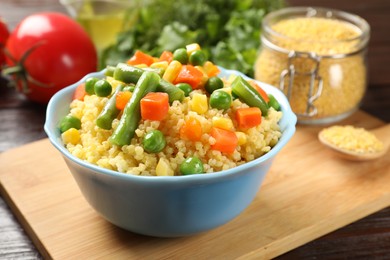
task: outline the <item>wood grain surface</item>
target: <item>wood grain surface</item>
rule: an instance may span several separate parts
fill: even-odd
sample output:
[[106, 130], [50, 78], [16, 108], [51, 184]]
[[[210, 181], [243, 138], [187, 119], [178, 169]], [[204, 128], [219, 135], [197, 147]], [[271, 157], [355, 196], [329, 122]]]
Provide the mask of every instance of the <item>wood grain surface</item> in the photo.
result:
[[[13, 210], [25, 229], [46, 258], [59, 259], [70, 259], [75, 257], [79, 259], [111, 258], [120, 259], [193, 259], [267, 259], [276, 257], [301, 245], [386, 207], [390, 206], [390, 153], [378, 160], [362, 163], [351, 162], [341, 159], [321, 144], [317, 137], [321, 127], [299, 126], [295, 135], [289, 143], [276, 158], [259, 192], [249, 207], [232, 221], [218, 228], [194, 236], [170, 239], [141, 236], [117, 228], [100, 217], [85, 201], [59, 152], [45, 139], [6, 152], [0, 155], [0, 191]], [[382, 125], [381, 121], [363, 112], [358, 112], [342, 123], [370, 129]]]
[[[386, 122], [390, 122], [390, 72], [389, 68], [390, 60], [390, 36], [388, 22], [390, 15], [390, 0], [346, 0], [342, 1], [336, 0], [288, 0], [292, 5], [319, 6], [341, 9], [360, 15], [370, 23], [372, 33], [369, 48], [368, 58], [369, 64], [369, 84], [366, 95], [361, 107], [365, 111]], [[283, 255], [277, 259], [389, 259], [390, 251], [390, 208], [386, 208], [380, 211], [354, 223], [306, 244]], [[11, 88], [7, 88], [7, 81], [0, 78], [0, 153], [10, 149], [45, 137], [43, 126], [45, 111], [45, 106], [41, 106], [28, 102]], [[39, 259], [41, 256], [14, 217], [7, 204], [0, 197], [0, 259]], [[66, 11], [59, 4], [57, 0], [0, 0], [0, 16], [6, 19], [12, 28], [25, 16], [30, 13], [46, 10]]]

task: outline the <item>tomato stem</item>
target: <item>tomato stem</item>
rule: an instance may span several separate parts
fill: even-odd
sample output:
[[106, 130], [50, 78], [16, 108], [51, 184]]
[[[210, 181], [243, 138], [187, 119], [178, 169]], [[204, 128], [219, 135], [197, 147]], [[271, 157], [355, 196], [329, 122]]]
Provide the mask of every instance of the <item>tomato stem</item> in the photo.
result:
[[45, 41], [41, 41], [39, 42], [38, 42], [25, 52], [21, 58], [19, 62], [18, 63], [12, 55], [11, 55], [7, 49], [4, 49], [4, 53], [8, 56], [9, 59], [15, 63], [15, 65], [13, 66], [7, 66], [2, 69], [2, 75], [5, 76], [13, 76], [15, 80], [16, 81], [10, 81], [10, 85], [13, 86], [17, 86], [17, 84], [16, 83], [20, 81], [22, 87], [20, 88], [22, 92], [26, 94], [30, 92], [28, 85], [28, 81], [33, 82], [33, 83], [42, 87], [52, 87], [35, 79], [30, 75], [28, 73], [24, 67], [24, 64], [29, 55], [37, 48], [42, 45], [45, 44]]
[[22, 73], [24, 69], [22, 68], [24, 67], [20, 66], [16, 65], [18, 66], [7, 67], [3, 68], [2, 73], [3, 76], [14, 75], [12, 74]]

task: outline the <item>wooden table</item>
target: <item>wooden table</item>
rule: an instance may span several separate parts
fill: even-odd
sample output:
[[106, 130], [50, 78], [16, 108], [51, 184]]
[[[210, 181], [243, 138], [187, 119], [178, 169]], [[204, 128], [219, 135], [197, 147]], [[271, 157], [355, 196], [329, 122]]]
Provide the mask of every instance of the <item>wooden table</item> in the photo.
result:
[[[368, 92], [362, 104], [362, 109], [386, 122], [390, 122], [390, 35], [388, 31], [388, 18], [390, 14], [390, 2], [386, 0], [374, 0], [370, 1], [358, 0], [353, 1], [319, 0], [315, 1], [303, 0], [290, 0], [291, 5], [311, 5], [328, 7], [340, 9], [354, 13], [363, 17], [370, 23], [372, 31], [368, 57], [369, 67], [369, 83]], [[313, 241], [281, 256], [277, 259], [345, 259], [349, 258], [358, 259], [385, 259], [390, 257], [390, 207]], [[26, 100], [13, 89], [7, 87], [6, 79], [0, 79], [0, 152], [46, 137], [43, 126], [46, 107], [32, 103]], [[39, 259], [41, 256], [14, 217], [12, 213], [0, 196], [0, 259]], [[0, 16], [6, 19], [12, 28], [24, 17], [28, 14], [44, 10], [66, 11], [54, 0], [22, 0], [18, 1], [6, 0], [1, 0], [0, 7]]]

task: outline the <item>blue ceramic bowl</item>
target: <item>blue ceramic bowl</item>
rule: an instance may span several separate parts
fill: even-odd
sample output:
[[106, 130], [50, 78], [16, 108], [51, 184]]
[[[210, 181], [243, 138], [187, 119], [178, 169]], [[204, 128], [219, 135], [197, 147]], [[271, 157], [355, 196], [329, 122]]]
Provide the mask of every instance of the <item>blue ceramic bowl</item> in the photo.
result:
[[[261, 84], [267, 92], [273, 94], [280, 103], [283, 114], [280, 124], [282, 135], [278, 143], [265, 155], [255, 160], [229, 170], [208, 174], [181, 176], [168, 176], [155, 177], [128, 175], [96, 166], [81, 160], [70, 154], [63, 144], [58, 127], [58, 123], [62, 117], [69, 113], [69, 104], [76, 86], [91, 76], [104, 77], [104, 72], [96, 72], [88, 75], [76, 83], [60, 91], [53, 96], [48, 105], [44, 128], [51, 142], [60, 152], [86, 200], [99, 214], [113, 224], [133, 232], [146, 235], [161, 237], [172, 237], [185, 236], [212, 229], [228, 222], [241, 213], [253, 200], [259, 188], [275, 157], [293, 136], [297, 119], [283, 93], [277, 89], [266, 84]], [[221, 76], [228, 76], [234, 74], [244, 75], [238, 72], [221, 68]]]

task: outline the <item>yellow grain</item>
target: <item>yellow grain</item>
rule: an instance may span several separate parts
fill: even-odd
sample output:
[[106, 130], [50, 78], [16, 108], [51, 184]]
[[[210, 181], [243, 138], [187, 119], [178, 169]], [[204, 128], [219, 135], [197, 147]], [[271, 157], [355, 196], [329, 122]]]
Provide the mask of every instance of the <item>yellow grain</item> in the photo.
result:
[[361, 153], [365, 153], [378, 152], [384, 149], [383, 143], [373, 134], [362, 128], [355, 127], [350, 125], [342, 126], [336, 126], [338, 125], [323, 129], [321, 133], [322, 137], [329, 141], [332, 144], [340, 148], [355, 152]]
[[[293, 18], [280, 21], [271, 26], [272, 30], [284, 37], [270, 39], [273, 43], [287, 51], [312, 52], [321, 57], [317, 75], [323, 79], [323, 90], [321, 96], [313, 103], [318, 110], [317, 115], [313, 119], [330, 117], [354, 111], [358, 106], [364, 95], [366, 86], [366, 68], [364, 56], [360, 53], [337, 59], [324, 57], [328, 55], [353, 53], [359, 45], [361, 31], [349, 23], [334, 19], [311, 17]], [[288, 55], [263, 45], [255, 65], [255, 78], [275, 86], [279, 86], [281, 72], [287, 68], [288, 60]], [[290, 99], [290, 103], [294, 112], [301, 114], [306, 112], [310, 82], [309, 76], [296, 75]], [[315, 63], [307, 58], [297, 58], [292, 62], [298, 72], [308, 72], [314, 68]], [[283, 84], [288, 87], [288, 76]], [[314, 86], [319, 86], [317, 79]]]

